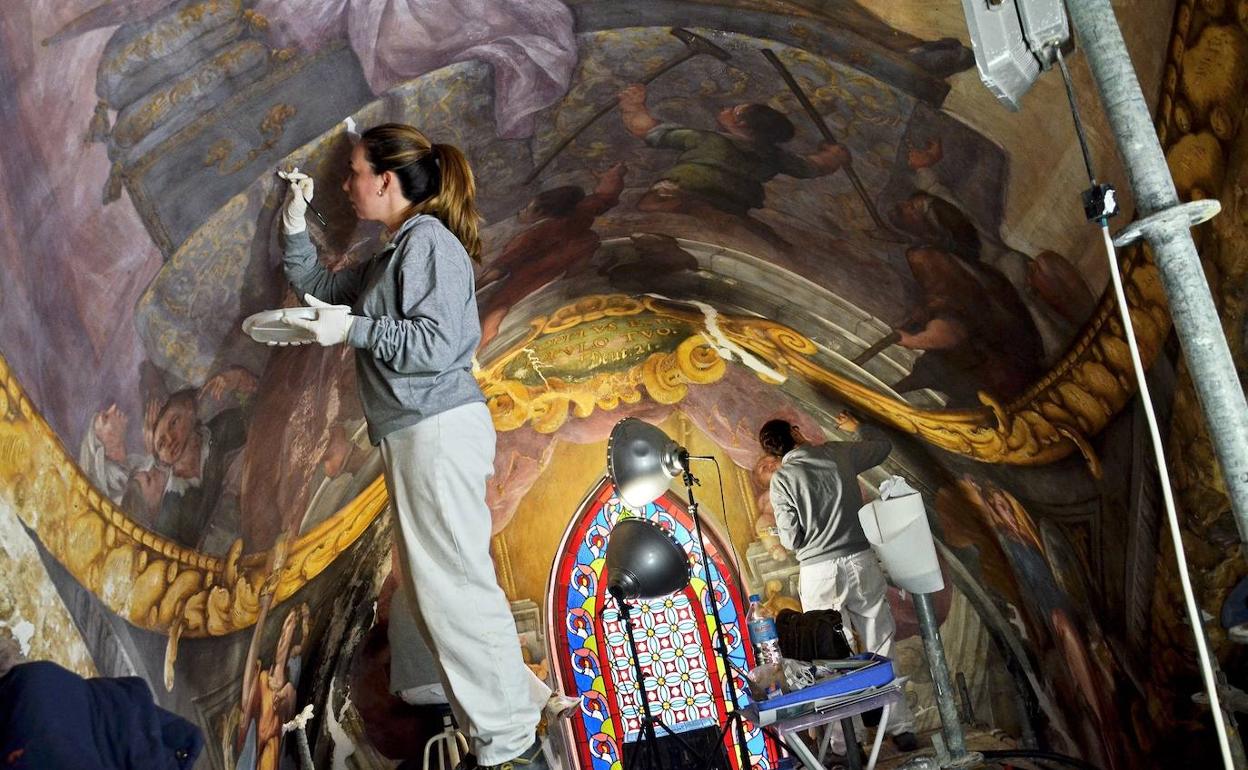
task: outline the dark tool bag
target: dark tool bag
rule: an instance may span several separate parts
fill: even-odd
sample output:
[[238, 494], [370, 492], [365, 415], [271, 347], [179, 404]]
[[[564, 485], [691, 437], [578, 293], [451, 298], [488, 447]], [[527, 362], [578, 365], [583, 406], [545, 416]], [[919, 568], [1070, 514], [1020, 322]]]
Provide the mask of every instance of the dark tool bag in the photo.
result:
[[852, 652], [845, 637], [840, 613], [831, 609], [809, 611], [801, 613], [786, 608], [775, 618], [781, 651], [784, 657], [798, 660], [809, 661], [817, 659], [843, 659], [851, 656]]

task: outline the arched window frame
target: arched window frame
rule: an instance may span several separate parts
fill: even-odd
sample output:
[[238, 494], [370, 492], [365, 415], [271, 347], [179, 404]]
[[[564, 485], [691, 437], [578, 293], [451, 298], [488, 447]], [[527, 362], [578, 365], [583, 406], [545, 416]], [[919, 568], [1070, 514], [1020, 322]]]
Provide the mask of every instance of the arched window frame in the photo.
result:
[[[693, 609], [703, 668], [716, 684], [711, 690], [714, 724], [723, 726], [728, 711], [723, 666], [713, 647], [713, 619], [706, 611], [704, 573], [700, 550], [693, 535], [693, 521], [682, 500], [669, 492], [642, 509], [630, 509], [619, 500], [609, 479], [604, 478], [589, 491], [563, 535], [548, 581], [547, 606], [548, 648], [559, 689], [568, 694], [582, 693], [582, 711], [571, 718], [567, 749], [580, 770], [619, 770], [625, 717], [637, 713], [629, 693], [617, 693], [616, 678], [632, 684], [631, 668], [615, 677], [607, 667], [608, 625], [618, 625], [617, 613], [601, 579], [610, 526], [621, 517], [636, 514], [657, 522], [674, 535], [694, 560], [691, 584], [673, 597], [687, 599], [686, 607]], [[729, 648], [729, 658], [735, 666], [740, 703], [746, 703], [746, 685], [740, 672], [755, 664], [744, 626], [747, 603], [737, 587], [740, 583], [728, 550], [703, 519], [702, 532], [712, 560], [712, 577]], [[777, 750], [773, 742], [747, 723], [753, 769], [766, 770], [775, 766]], [[579, 653], [581, 659], [592, 653], [595, 677], [576, 669], [573, 661]], [[734, 769], [740, 764], [733, 734], [725, 737], [725, 747]], [[635, 632], [643, 632], [642, 611], [634, 613]], [[580, 646], [574, 647], [573, 636], [580, 636]], [[652, 711], [658, 716], [661, 710], [652, 702]], [[611, 636], [618, 642], [621, 631]]]

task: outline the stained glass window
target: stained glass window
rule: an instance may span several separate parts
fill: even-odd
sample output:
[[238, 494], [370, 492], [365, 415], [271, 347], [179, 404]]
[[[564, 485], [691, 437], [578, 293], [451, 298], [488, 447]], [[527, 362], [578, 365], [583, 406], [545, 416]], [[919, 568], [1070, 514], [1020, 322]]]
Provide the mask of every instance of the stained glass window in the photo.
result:
[[[609, 481], [604, 480], [570, 528], [557, 564], [551, 610], [558, 670], [565, 693], [574, 691], [581, 696], [581, 713], [572, 719], [576, 766], [583, 770], [622, 770], [622, 743], [633, 740], [641, 727], [642, 708], [622, 619], [614, 599], [607, 593], [602, 571], [611, 529], [622, 516], [638, 515], [663, 527], [691, 555], [694, 577], [684, 591], [657, 600], [634, 602], [632, 615], [638, 659], [644, 672], [651, 713], [677, 731], [701, 724], [723, 725], [731, 706], [727, 699], [726, 668], [714, 649], [714, 618], [707, 610], [702, 553], [693, 536], [694, 522], [678, 499], [668, 494], [640, 509], [630, 509], [620, 501]], [[734, 581], [723, 578], [733, 574], [718, 544], [703, 525], [710, 562], [714, 595], [724, 626], [729, 659], [738, 670], [753, 666], [753, 653], [743, 641], [742, 628], [746, 607]], [[747, 722], [747, 744], [755, 770], [768, 770], [775, 766], [776, 748], [757, 728]], [[725, 737], [725, 747], [734, 768], [741, 770], [735, 735]], [[741, 705], [747, 699], [744, 678], [734, 671]]]

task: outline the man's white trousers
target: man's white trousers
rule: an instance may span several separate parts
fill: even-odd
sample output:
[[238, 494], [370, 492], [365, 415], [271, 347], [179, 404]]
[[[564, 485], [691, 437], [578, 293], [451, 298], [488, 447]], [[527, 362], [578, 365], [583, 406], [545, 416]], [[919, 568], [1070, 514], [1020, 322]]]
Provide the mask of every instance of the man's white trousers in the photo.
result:
[[[803, 610], [834, 609], [841, 613], [850, 646], [860, 652], [872, 652], [890, 658], [896, 627], [886, 596], [886, 579], [875, 552], [868, 549], [855, 554], [802, 565], [799, 574], [799, 592]], [[894, 734], [914, 730], [914, 717], [907, 701], [903, 699], [891, 708], [887, 732]], [[862, 644], [857, 646], [849, 632], [851, 628]], [[833, 738], [833, 746], [838, 749], [844, 742]]]

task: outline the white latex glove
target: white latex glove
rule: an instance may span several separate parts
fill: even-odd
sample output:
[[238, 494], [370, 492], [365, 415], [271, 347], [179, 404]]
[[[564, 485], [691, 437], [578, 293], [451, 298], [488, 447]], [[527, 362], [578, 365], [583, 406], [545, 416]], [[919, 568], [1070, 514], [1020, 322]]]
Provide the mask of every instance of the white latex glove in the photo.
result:
[[306, 230], [306, 223], [305, 219], [308, 205], [314, 194], [314, 182], [311, 177], [301, 172], [296, 167], [289, 172], [278, 170], [277, 175], [289, 183], [285, 206], [282, 216], [283, 229], [286, 234], [294, 234]]
[[347, 338], [355, 316], [349, 314], [350, 306], [325, 303], [310, 294], [305, 294], [304, 299], [308, 306], [317, 309], [316, 319], [286, 318], [285, 323], [290, 326], [307, 330], [313, 334], [317, 343], [323, 346], [329, 346], [344, 343]]

